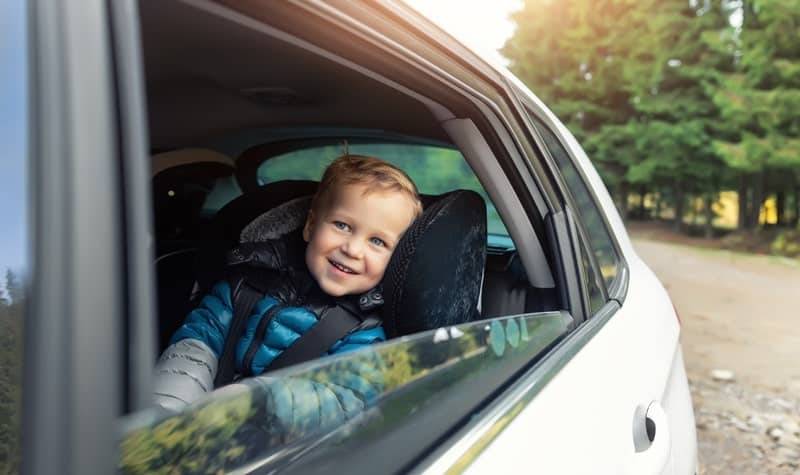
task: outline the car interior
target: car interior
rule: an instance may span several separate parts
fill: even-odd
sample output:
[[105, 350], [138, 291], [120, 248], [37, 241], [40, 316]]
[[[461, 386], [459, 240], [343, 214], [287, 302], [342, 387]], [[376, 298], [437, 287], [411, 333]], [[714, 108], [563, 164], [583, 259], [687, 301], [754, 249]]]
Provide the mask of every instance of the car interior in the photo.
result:
[[[377, 56], [367, 45], [331, 44], [325, 49], [230, 8], [190, 2], [148, 0], [140, 3], [152, 171], [160, 352], [193, 305], [219, 274], [226, 252], [252, 237], [254, 225], [292, 230], [284, 210], [313, 195], [323, 168], [348, 145], [349, 152], [374, 155], [399, 165], [414, 179], [423, 196], [426, 210], [448, 200], [454, 190], [469, 189], [485, 203], [489, 221], [485, 260], [477, 270], [480, 289], [479, 309], [459, 312], [463, 321], [567, 308], [559, 290], [552, 240], [541, 230], [546, 209], [541, 198], [533, 195], [535, 214], [524, 197], [519, 196], [502, 164], [502, 138], [490, 129], [473, 97], [451, 94], [435, 95], [436, 88], [422, 80], [400, 82], [376, 71], [386, 69]], [[426, 308], [416, 308], [420, 322], [397, 329], [398, 336], [460, 321], [425, 317]], [[431, 240], [425, 260], [437, 264], [436, 246], [456, 247], [447, 233]]]

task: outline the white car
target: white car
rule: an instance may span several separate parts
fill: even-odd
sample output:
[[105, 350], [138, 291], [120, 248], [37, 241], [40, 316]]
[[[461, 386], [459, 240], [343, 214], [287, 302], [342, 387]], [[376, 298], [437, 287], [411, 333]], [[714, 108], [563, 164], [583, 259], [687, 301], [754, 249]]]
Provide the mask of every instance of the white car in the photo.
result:
[[[554, 114], [509, 72], [492, 66], [404, 4], [389, 1], [11, 0], [9, 5], [28, 6], [20, 37], [30, 39], [21, 51], [30, 67], [17, 70], [29, 100], [15, 121], [28, 139], [28, 154], [11, 154], [18, 170], [28, 169], [28, 194], [7, 206], [30, 216], [30, 227], [19, 228], [28, 248], [23, 356], [14, 346], [1, 365], [21, 368], [21, 398], [11, 400], [22, 435], [20, 440], [13, 425], [0, 425], [5, 446], [0, 464], [21, 462], [22, 473], [415, 473], [689, 474], [697, 473], [693, 410], [679, 341], [680, 323], [665, 289], [636, 254], [613, 203], [590, 159]], [[177, 413], [167, 413], [152, 407], [152, 367], [196, 297], [215, 276], [213, 253], [236, 246], [249, 224], [294, 198], [308, 196], [329, 160], [341, 152], [345, 140], [351, 153], [377, 155], [405, 169], [431, 204], [458, 188], [481, 198], [478, 219], [438, 230], [438, 239], [417, 243], [416, 259], [403, 275], [403, 296], [394, 307], [400, 322], [387, 342], [345, 355], [323, 357], [218, 389]], [[308, 395], [316, 419], [295, 412], [292, 425], [273, 398], [274, 392], [303, 380], [334, 384], [342, 371], [373, 371], [378, 382], [373, 393], [346, 420], [329, 421]], [[457, 302], [443, 307], [460, 282], [476, 282], [475, 302], [466, 310]], [[485, 229], [475, 251], [458, 255], [470, 229]], [[413, 294], [440, 285], [436, 309]], [[6, 395], [19, 381], [0, 378]], [[466, 263], [477, 256], [476, 273]], [[25, 172], [11, 176], [24, 183]]]

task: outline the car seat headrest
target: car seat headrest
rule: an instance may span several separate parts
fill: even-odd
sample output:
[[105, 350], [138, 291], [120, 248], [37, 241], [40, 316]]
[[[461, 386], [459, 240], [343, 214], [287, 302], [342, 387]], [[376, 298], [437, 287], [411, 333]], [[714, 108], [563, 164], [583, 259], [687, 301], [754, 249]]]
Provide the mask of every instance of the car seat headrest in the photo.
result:
[[192, 229], [193, 222], [200, 213], [205, 202], [214, 187], [215, 181], [222, 177], [232, 176], [234, 172], [233, 159], [208, 149], [181, 149], [157, 154], [152, 157], [152, 185], [156, 232], [158, 239], [175, 239], [183, 236]]
[[234, 167], [234, 160], [223, 154], [210, 149], [194, 148], [185, 148], [159, 153], [152, 156], [151, 161], [151, 169], [153, 177], [168, 169], [190, 165], [197, 165], [201, 164], [212, 165], [218, 165], [219, 168], [228, 170], [228, 174], [232, 174]]
[[457, 190], [438, 197], [408, 229], [398, 244], [388, 266], [383, 280], [385, 299], [383, 313], [384, 325], [388, 338], [466, 322], [476, 317], [482, 276], [486, 258], [486, 206], [480, 195], [472, 191]]
[[[268, 213], [291, 200], [301, 197], [310, 197], [315, 193], [318, 186], [318, 182], [307, 180], [284, 180], [270, 183], [257, 190], [248, 192], [234, 199], [219, 210], [212, 220], [209, 233], [210, 240], [223, 243], [229, 246], [235, 245], [241, 241], [244, 229], [251, 226], [256, 227], [253, 223], [258, 220], [264, 213]], [[248, 242], [261, 240], [254, 238], [248, 238]], [[305, 215], [303, 215], [300, 225], [304, 223]], [[263, 223], [267, 219], [262, 219]], [[255, 232], [251, 229], [250, 233]]]
[[277, 238], [298, 230], [304, 226], [312, 200], [312, 196], [305, 196], [290, 200], [265, 212], [245, 226], [240, 235], [240, 243], [264, 241]]

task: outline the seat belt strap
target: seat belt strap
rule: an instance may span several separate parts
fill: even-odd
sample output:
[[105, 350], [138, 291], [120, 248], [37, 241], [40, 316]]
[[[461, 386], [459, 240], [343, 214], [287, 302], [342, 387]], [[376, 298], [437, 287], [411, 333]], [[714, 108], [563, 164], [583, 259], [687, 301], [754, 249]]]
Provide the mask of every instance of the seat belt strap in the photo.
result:
[[264, 294], [248, 284], [243, 278], [240, 282], [239, 287], [234, 294], [233, 303], [233, 315], [230, 328], [220, 357], [217, 374], [214, 380], [214, 387], [217, 388], [223, 386], [232, 382], [235, 372], [236, 345], [245, 330], [247, 320], [258, 300], [262, 298]]
[[325, 313], [321, 320], [297, 339], [266, 368], [270, 371], [323, 356], [338, 341], [344, 337], [361, 324], [361, 320], [351, 313], [340, 306], [335, 306]]

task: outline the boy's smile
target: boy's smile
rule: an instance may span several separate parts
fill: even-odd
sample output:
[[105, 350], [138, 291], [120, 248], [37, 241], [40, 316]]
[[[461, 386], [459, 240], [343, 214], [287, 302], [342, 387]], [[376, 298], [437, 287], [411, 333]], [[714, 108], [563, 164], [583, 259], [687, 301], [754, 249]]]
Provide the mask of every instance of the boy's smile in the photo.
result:
[[343, 185], [333, 192], [329, 203], [324, 203], [317, 212], [310, 211], [303, 232], [303, 237], [308, 243], [306, 254], [306, 264], [310, 272], [324, 292], [332, 296], [338, 296], [363, 293], [375, 287], [381, 280], [393, 251], [401, 237], [416, 216], [412, 199], [403, 193], [376, 191], [365, 194], [366, 185]]

